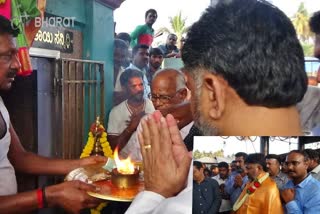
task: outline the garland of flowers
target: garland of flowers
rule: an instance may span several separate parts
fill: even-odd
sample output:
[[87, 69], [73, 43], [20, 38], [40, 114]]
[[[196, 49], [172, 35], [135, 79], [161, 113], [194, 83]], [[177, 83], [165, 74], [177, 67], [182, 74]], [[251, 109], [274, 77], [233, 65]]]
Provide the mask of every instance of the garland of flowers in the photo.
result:
[[259, 179], [255, 179], [252, 184], [248, 189], [247, 187], [246, 193], [242, 198], [240, 201], [240, 197], [238, 198], [233, 207], [233, 211], [237, 211], [243, 204], [249, 196], [250, 195], [254, 193], [269, 176], [269, 173], [267, 173]]
[[100, 214], [102, 209], [107, 206], [107, 202], [102, 202], [104, 203], [100, 203], [96, 208], [90, 210], [90, 213], [93, 214]]
[[[105, 157], [113, 158], [113, 152], [108, 141], [107, 140], [107, 133], [106, 133], [104, 128], [103, 125], [100, 124], [98, 128], [98, 132], [102, 132], [101, 135], [102, 136], [98, 139], [102, 148], [103, 152]], [[91, 125], [90, 131], [88, 135], [88, 140], [84, 149], [83, 150], [81, 155], [80, 158], [89, 157], [94, 147], [95, 141], [95, 137], [93, 133], [95, 132], [92, 126]], [[94, 125], [95, 127], [95, 124]]]
[[[101, 147], [103, 152], [104, 156], [109, 158], [113, 158], [113, 152], [108, 141], [107, 140], [107, 133], [105, 132], [105, 128], [100, 124], [99, 117], [97, 117], [96, 123], [92, 124], [88, 135], [88, 139], [85, 148], [84, 148], [80, 157], [81, 158], [89, 157], [93, 150], [95, 145], [96, 140], [99, 141]], [[91, 214], [100, 214], [102, 209], [107, 206], [107, 202], [103, 202], [105, 203], [101, 203], [95, 208], [90, 210]]]

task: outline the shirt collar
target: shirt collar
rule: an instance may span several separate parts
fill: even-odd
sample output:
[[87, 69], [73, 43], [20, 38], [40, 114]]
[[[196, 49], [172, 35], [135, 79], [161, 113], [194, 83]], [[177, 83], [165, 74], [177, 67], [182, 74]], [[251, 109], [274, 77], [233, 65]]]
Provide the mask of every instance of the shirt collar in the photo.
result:
[[316, 174], [320, 172], [320, 163], [318, 166], [313, 169], [310, 173], [312, 174]]
[[230, 177], [228, 176], [224, 179], [223, 180], [220, 176], [220, 174], [219, 174], [215, 176], [212, 178], [217, 178], [219, 180], [225, 181]]
[[307, 185], [312, 178], [313, 177], [309, 174], [304, 180], [297, 185], [296, 186], [296, 187], [303, 188]]
[[143, 72], [145, 74], [146, 71], [145, 68], [141, 69], [136, 66], [132, 63], [130, 63], [129, 68], [137, 70]]
[[182, 128], [181, 127], [180, 132], [181, 134], [183, 139], [187, 136], [194, 122], [192, 120], [192, 122], [188, 124]]
[[203, 180], [199, 183], [195, 180], [193, 180], [194, 183], [199, 184], [199, 185], [203, 183], [208, 182], [209, 178], [204, 178], [204, 180]]

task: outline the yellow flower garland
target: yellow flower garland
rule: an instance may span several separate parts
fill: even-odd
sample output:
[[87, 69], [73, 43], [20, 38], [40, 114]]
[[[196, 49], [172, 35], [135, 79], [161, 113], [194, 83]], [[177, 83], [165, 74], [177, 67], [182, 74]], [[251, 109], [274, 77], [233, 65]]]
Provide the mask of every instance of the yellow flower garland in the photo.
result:
[[[113, 152], [108, 141], [107, 140], [107, 134], [105, 131], [104, 127], [101, 125], [99, 125], [99, 129], [102, 129], [103, 131], [99, 140], [101, 146], [105, 157], [112, 158], [113, 158]], [[81, 158], [89, 157], [94, 147], [95, 139], [95, 138], [92, 132], [90, 131], [88, 135], [88, 139], [85, 148], [84, 148], [80, 157]], [[103, 202], [105, 203], [102, 203], [95, 208], [90, 210], [91, 214], [100, 214], [102, 209], [107, 206], [107, 202]]]
[[[103, 150], [104, 156], [106, 157], [113, 158], [113, 152], [108, 141], [107, 140], [107, 134], [104, 130], [99, 140], [100, 143]], [[93, 149], [95, 141], [95, 139], [92, 132], [90, 131], [88, 135], [88, 140], [86, 145], [82, 152], [80, 158], [89, 157]], [[105, 128], [101, 125], [98, 127], [103, 129]]]
[[4, 4], [6, 1], [7, 0], [0, 0], [0, 4]]

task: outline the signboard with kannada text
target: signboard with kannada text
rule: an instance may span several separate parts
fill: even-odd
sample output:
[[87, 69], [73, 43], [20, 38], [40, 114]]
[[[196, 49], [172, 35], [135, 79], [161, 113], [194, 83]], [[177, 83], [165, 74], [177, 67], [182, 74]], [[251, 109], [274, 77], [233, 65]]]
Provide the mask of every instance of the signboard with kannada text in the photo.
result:
[[58, 27], [60, 28], [52, 27], [46, 27], [42, 26], [40, 30], [38, 32], [36, 36], [32, 45], [32, 47], [41, 48], [60, 51], [63, 53], [73, 53], [73, 32], [69, 31], [64, 28]]

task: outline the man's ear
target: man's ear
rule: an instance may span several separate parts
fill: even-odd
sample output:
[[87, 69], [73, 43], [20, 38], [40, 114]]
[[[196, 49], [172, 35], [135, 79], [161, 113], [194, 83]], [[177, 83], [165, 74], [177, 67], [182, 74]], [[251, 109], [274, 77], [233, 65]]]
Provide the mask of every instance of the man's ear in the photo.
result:
[[263, 165], [262, 167], [260, 164], [257, 164], [257, 168], [261, 171], [264, 171]]
[[222, 115], [225, 109], [226, 99], [225, 101], [226, 92], [226, 88], [224, 82], [214, 74], [208, 73], [203, 75], [203, 87], [205, 91], [206, 89], [206, 95], [205, 99], [208, 99], [209, 105], [209, 116], [213, 118], [214, 119], [219, 119]]
[[308, 159], [304, 161], [305, 168], [307, 171], [311, 163], [310, 159]]
[[200, 173], [204, 174], [204, 168], [202, 166], [199, 171], [200, 171]]
[[188, 89], [184, 88], [180, 90], [177, 96], [180, 98], [178, 99], [185, 100], [187, 97], [187, 90]]

